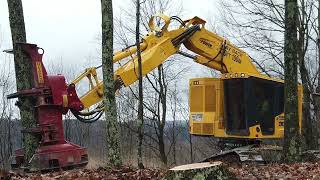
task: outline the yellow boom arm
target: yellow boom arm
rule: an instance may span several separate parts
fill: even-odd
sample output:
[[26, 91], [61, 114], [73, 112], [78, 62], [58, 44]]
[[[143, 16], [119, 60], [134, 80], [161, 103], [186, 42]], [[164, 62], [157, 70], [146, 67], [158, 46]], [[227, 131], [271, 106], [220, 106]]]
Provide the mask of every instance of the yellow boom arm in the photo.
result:
[[[164, 15], [158, 15], [157, 17], [161, 18], [166, 23], [162, 28], [154, 26], [154, 22], [152, 17], [149, 23], [150, 31], [143, 39], [141, 44], [142, 74], [144, 76], [163, 63], [172, 55], [177, 53], [192, 58], [196, 62], [224, 73], [237, 72], [245, 72], [257, 74], [260, 74], [252, 63], [248, 55], [243, 51], [233, 45], [227, 40], [210, 31], [206, 30], [204, 26], [206, 22], [203, 20], [197, 17], [184, 21], [185, 22], [180, 21], [181, 25], [179, 28], [169, 31], [168, 29], [171, 19]], [[114, 52], [113, 61], [114, 63], [130, 56], [130, 60], [125, 64], [116, 70], [114, 74], [114, 78], [117, 84], [128, 86], [137, 81], [138, 77], [137, 71], [138, 63], [138, 58], [134, 55], [138, 49], [134, 46], [115, 53]], [[80, 98], [83, 104], [85, 109], [101, 101], [103, 96], [103, 82], [98, 80], [96, 70], [96, 68], [88, 68], [85, 72], [76, 78], [72, 83], [76, 84], [85, 77], [88, 77], [91, 89]], [[195, 54], [191, 54], [179, 51], [181, 44], [184, 44], [184, 46]]]

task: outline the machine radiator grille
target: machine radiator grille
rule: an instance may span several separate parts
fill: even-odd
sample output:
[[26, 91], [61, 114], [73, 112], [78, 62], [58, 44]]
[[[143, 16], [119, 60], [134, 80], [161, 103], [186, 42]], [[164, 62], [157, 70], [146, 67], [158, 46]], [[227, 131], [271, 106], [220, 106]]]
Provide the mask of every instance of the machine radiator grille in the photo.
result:
[[196, 134], [206, 134], [208, 135], [213, 134], [214, 129], [213, 128], [213, 123], [194, 123], [192, 128], [192, 132]]
[[200, 134], [201, 132], [201, 128], [202, 124], [198, 123], [194, 123], [193, 126], [193, 133]]
[[213, 123], [203, 123], [202, 126], [202, 133], [205, 134], [213, 134]]

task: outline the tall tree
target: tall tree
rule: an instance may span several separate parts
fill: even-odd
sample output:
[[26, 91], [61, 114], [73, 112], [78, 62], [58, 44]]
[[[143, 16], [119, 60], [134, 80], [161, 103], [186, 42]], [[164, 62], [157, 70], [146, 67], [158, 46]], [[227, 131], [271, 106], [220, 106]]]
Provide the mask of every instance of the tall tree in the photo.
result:
[[285, 30], [284, 59], [285, 85], [284, 89], [285, 93], [285, 118], [284, 137], [283, 158], [284, 162], [292, 163], [300, 160], [301, 156], [301, 146], [302, 140], [299, 132], [298, 111], [297, 76], [297, 65], [298, 59], [297, 52], [298, 50], [296, 46], [298, 42], [297, 37], [298, 8], [297, 0], [285, 0]]
[[[317, 14], [318, 16], [317, 21], [318, 19], [317, 34], [317, 41], [318, 59], [318, 67], [320, 67], [320, 0], [318, 0], [318, 10]], [[315, 126], [317, 129], [320, 128], [320, 97], [318, 97], [314, 96], [315, 102], [315, 112], [317, 125]], [[320, 92], [320, 71], [318, 71], [318, 76], [317, 74], [318, 79], [317, 86], [315, 91], [319, 96]], [[318, 137], [319, 139], [319, 135], [318, 133]], [[318, 145], [319, 147], [319, 144]]]
[[[168, 162], [168, 160], [167, 155], [165, 149], [165, 143], [164, 139], [165, 133], [166, 115], [167, 111], [167, 92], [168, 88], [166, 84], [165, 85], [163, 65], [159, 65], [158, 68], [158, 79], [159, 89], [157, 92], [158, 98], [159, 100], [157, 104], [158, 110], [158, 120], [157, 122], [158, 130], [157, 134], [158, 138], [158, 144], [161, 162], [162, 161], [166, 167]], [[161, 111], [160, 109], [161, 107]]]
[[177, 150], [176, 149], [176, 131], [176, 120], [177, 114], [176, 116], [177, 110], [177, 105], [178, 97], [177, 99], [178, 94], [177, 87], [177, 83], [175, 82], [174, 88], [172, 92], [171, 91], [171, 95], [170, 99], [171, 103], [172, 121], [172, 145], [173, 151], [172, 149], [173, 159], [173, 164], [175, 165], [177, 164], [176, 155]]
[[[320, 0], [318, 0], [318, 10], [317, 14], [318, 18], [317, 17], [318, 23], [317, 29], [318, 31], [317, 36], [318, 34], [317, 40], [318, 56], [318, 60], [319, 60], [318, 62], [320, 67]], [[317, 91], [316, 89], [317, 93], [320, 93], [320, 75], [319, 75], [318, 74], [318, 78]], [[320, 71], [319, 73], [320, 74]]]
[[298, 48], [297, 50], [300, 74], [303, 89], [302, 116], [302, 122], [301, 133], [305, 144], [303, 148], [310, 149], [317, 149], [318, 144], [317, 139], [317, 128], [314, 128], [315, 123], [312, 122], [311, 111], [311, 92], [312, 86], [310, 81], [310, 77], [306, 65], [306, 54], [309, 43], [308, 44], [309, 38], [306, 36], [310, 35], [305, 31], [308, 31], [308, 27], [310, 19], [307, 14], [306, 7], [307, 3], [303, 0], [300, 1], [301, 6], [298, 29], [298, 45], [297, 43]]
[[[21, 47], [18, 43], [26, 43], [26, 35], [22, 3], [21, 0], [7, 0], [9, 13], [10, 26], [11, 30], [12, 42], [13, 46], [14, 58], [15, 73], [16, 79], [17, 91], [32, 88], [33, 83], [32, 68], [30, 57], [26, 55], [23, 51]], [[20, 110], [21, 124], [24, 129], [27, 129], [36, 126], [37, 122], [34, 116], [33, 108], [34, 104], [33, 100], [30, 98], [19, 98], [17, 105]], [[25, 150], [25, 162], [27, 163], [34, 153], [34, 152], [38, 145], [39, 139], [29, 134], [25, 134], [23, 138], [23, 143]]]
[[120, 152], [120, 130], [119, 125], [117, 119], [117, 109], [115, 95], [115, 90], [116, 92], [115, 86], [113, 66], [113, 19], [112, 0], [101, 0], [102, 20], [102, 65], [103, 73], [104, 93], [104, 97], [105, 113], [107, 128], [107, 143], [108, 150], [107, 148], [109, 162], [111, 166], [117, 167], [122, 165], [122, 162]]
[[144, 167], [142, 160], [142, 147], [144, 130], [144, 126], [143, 107], [143, 94], [142, 67], [141, 59], [140, 40], [140, 35], [139, 37], [140, 31], [140, 0], [137, 0], [136, 3], [136, 44], [137, 48], [138, 66], [138, 78], [139, 94], [138, 99], [139, 97], [138, 110], [138, 167], [141, 169], [145, 168]]

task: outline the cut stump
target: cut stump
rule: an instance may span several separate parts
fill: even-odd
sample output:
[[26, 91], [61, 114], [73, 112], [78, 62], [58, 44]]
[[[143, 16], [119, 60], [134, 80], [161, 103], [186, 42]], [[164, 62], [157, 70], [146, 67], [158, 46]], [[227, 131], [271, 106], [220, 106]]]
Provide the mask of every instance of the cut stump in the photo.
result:
[[187, 180], [213, 180], [211, 179], [224, 180], [235, 179], [234, 175], [224, 166], [222, 162], [218, 161], [214, 162], [211, 162], [197, 163], [178, 166], [171, 169], [168, 172], [163, 179], [164, 180], [178, 180], [182, 179]]

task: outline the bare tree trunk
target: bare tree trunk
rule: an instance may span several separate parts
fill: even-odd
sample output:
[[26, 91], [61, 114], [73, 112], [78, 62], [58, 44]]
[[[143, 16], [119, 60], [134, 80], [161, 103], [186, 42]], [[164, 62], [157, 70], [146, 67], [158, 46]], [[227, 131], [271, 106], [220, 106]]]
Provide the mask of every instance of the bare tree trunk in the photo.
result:
[[[317, 26], [318, 32], [317, 42], [318, 54], [318, 66], [319, 66], [318, 68], [320, 69], [320, 0], [318, 0], [318, 19], [317, 17], [318, 23], [318, 28]], [[318, 81], [316, 91], [318, 93], [320, 93], [320, 77], [318, 74]], [[317, 73], [320, 74], [320, 72]]]
[[176, 120], [177, 104], [177, 84], [175, 84], [175, 88], [172, 95], [172, 100], [170, 101], [174, 101], [171, 104], [171, 109], [173, 121], [172, 124], [172, 140], [173, 146], [172, 144], [173, 148], [173, 164], [177, 165], [175, 164], [177, 163], [176, 160]]
[[[26, 36], [24, 20], [23, 9], [21, 0], [7, 0], [8, 5], [10, 25], [11, 31], [13, 48], [14, 52], [14, 60], [17, 91], [32, 88], [33, 82], [33, 78], [31, 61], [29, 57], [24, 53], [21, 47], [16, 43], [20, 42], [25, 43], [26, 41]], [[33, 110], [34, 103], [31, 98], [19, 98], [17, 105], [20, 110], [21, 123], [23, 128], [26, 129], [36, 126], [36, 121]], [[38, 145], [39, 139], [29, 134], [25, 134], [23, 138], [23, 143], [25, 150], [25, 162], [29, 161]]]
[[102, 18], [102, 67], [103, 71], [104, 93], [104, 98], [105, 112], [107, 127], [107, 145], [108, 159], [111, 166], [117, 167], [122, 165], [121, 153], [120, 148], [120, 130], [119, 125], [117, 119], [117, 108], [115, 96], [115, 86], [113, 66], [113, 19], [112, 0], [101, 0]]
[[143, 93], [142, 69], [141, 56], [140, 43], [140, 39], [139, 35], [140, 31], [140, 0], [137, 0], [136, 3], [136, 44], [137, 48], [138, 64], [138, 73], [139, 91], [139, 95], [138, 114], [138, 167], [141, 169], [145, 168], [144, 167], [142, 159], [142, 147], [144, 130], [144, 126], [143, 109]]
[[311, 93], [309, 87], [307, 84], [306, 75], [307, 71], [305, 66], [303, 61], [303, 63], [300, 67], [301, 78], [302, 82], [303, 92], [302, 113], [302, 120], [301, 135], [303, 136], [303, 140], [305, 147], [302, 148], [307, 149], [317, 149], [317, 128], [314, 127], [316, 124], [312, 122], [311, 114], [310, 113], [311, 108], [310, 105], [311, 101], [311, 97], [310, 99]]
[[165, 150], [164, 137], [164, 133], [163, 128], [160, 128], [159, 131], [159, 145], [158, 143], [159, 147], [159, 151], [161, 160], [165, 167], [166, 165], [167, 167], [167, 158]]
[[173, 138], [172, 139], [173, 143], [172, 141], [173, 145], [173, 164], [175, 165], [177, 164], [176, 159], [176, 134], [175, 130], [176, 126], [175, 125], [176, 121], [174, 117], [172, 127], [172, 134]]
[[[317, 17], [318, 23], [318, 35], [317, 40], [318, 56], [318, 68], [319, 70], [320, 68], [320, 0], [318, 0], [318, 19]], [[315, 113], [317, 125], [316, 128], [319, 129], [320, 127], [320, 102], [316, 97], [315, 99]], [[320, 71], [318, 70], [318, 81], [316, 89], [316, 93], [320, 94]], [[319, 141], [319, 139], [317, 139], [317, 143], [320, 144]]]
[[159, 90], [159, 101], [161, 104], [162, 109], [162, 113], [160, 117], [160, 109], [160, 107], [158, 111], [160, 118], [159, 116], [159, 122], [158, 126], [159, 132], [159, 151], [161, 160], [166, 167], [167, 165], [167, 156], [165, 150], [164, 130], [166, 121], [166, 98], [166, 88], [164, 82], [163, 66], [161, 64], [158, 68], [158, 82], [160, 87]]
[[13, 137], [12, 139], [11, 126], [11, 121], [12, 121], [11, 117], [12, 119], [11, 115], [9, 115], [8, 120], [8, 124], [7, 128], [8, 132], [7, 142], [8, 146], [8, 151], [7, 153], [8, 157], [11, 157], [12, 153], [12, 141]]
[[300, 66], [300, 70], [302, 83], [303, 89], [302, 116], [302, 135], [304, 138], [305, 147], [303, 148], [310, 149], [316, 149], [317, 147], [316, 128], [313, 127], [313, 123], [310, 114], [311, 116], [310, 107], [311, 99], [310, 97], [311, 93], [308, 85], [307, 84], [306, 73], [307, 70], [303, 61]]
[[298, 105], [297, 82], [297, 45], [297, 31], [298, 9], [297, 0], [285, 0], [285, 39], [284, 50], [285, 72], [285, 121], [284, 137], [283, 158], [282, 156], [284, 162], [292, 163], [301, 160], [301, 137], [299, 132], [298, 113]]
[[303, 88], [302, 117], [302, 127], [301, 133], [303, 137], [304, 146], [302, 147], [305, 149], [316, 149], [317, 147], [316, 128], [313, 127], [313, 122], [311, 116], [311, 106], [310, 108], [311, 102], [311, 87], [308, 85], [310, 84], [308, 71], [305, 64], [305, 55], [308, 45], [308, 39], [306, 36], [306, 30], [308, 26], [306, 18], [307, 14], [306, 13], [305, 1], [303, 0], [301, 2], [301, 9], [300, 14], [301, 14], [300, 18], [298, 31], [299, 33], [299, 37], [297, 47], [298, 45], [298, 59], [301, 78]]
[[189, 133], [189, 137], [190, 151], [190, 163], [193, 163], [194, 162], [193, 149], [192, 134]]

